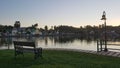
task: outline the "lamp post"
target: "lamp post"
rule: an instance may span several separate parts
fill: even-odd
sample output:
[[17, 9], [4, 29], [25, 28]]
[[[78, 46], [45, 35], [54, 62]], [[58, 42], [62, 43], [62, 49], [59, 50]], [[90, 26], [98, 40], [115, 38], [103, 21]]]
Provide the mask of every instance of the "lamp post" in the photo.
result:
[[106, 14], [104, 10], [103, 13], [101, 20], [105, 21], [104, 22], [104, 30], [105, 34], [104, 35], [105, 47], [104, 51], [108, 51], [107, 46], [107, 41], [106, 28]]

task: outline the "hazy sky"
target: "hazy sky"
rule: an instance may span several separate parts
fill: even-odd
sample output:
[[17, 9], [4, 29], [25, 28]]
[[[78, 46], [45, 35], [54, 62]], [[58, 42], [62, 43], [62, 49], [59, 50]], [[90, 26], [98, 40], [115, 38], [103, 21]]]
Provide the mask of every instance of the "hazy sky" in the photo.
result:
[[109, 25], [120, 25], [120, 0], [0, 0], [0, 24], [5, 25], [14, 25], [15, 21], [19, 20], [21, 22], [21, 26], [31, 26], [33, 24], [38, 23], [40, 28], [46, 25], [50, 26], [59, 25], [66, 25], [73, 26], [77, 27], [87, 25], [96, 25], [103, 24], [103, 21], [100, 20], [102, 15], [102, 12], [105, 11], [106, 11], [107, 23]]

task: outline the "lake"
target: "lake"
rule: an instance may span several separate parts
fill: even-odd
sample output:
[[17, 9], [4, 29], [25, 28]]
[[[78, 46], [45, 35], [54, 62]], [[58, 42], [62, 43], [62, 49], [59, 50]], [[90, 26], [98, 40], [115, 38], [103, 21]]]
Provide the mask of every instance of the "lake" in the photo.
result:
[[[61, 37], [55, 36], [57, 37], [25, 37], [27, 38], [21, 37], [23, 38], [19, 37], [20, 38], [16, 37], [12, 38], [13, 37], [7, 38], [0, 38], [0, 49], [13, 49], [14, 48], [13, 45], [13, 41], [17, 41], [15, 40], [22, 41], [35, 41], [38, 47], [47, 48], [60, 48], [75, 49], [90, 50], [97, 51], [97, 43], [96, 39], [90, 39], [92, 38], [88, 39], [84, 39], [75, 37]], [[109, 43], [116, 44], [120, 44], [120, 41], [118, 40], [113, 40], [108, 42]], [[119, 45], [117, 46], [108, 45], [108, 48], [116, 48], [120, 49], [120, 46]], [[117, 51], [119, 50], [115, 50], [113, 51]]]

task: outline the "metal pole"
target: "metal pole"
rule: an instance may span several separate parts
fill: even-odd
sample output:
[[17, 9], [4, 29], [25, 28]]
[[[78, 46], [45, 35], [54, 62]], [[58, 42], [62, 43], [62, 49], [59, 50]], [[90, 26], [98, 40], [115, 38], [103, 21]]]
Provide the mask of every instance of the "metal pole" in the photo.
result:
[[97, 39], [97, 52], [99, 52], [99, 41]]
[[106, 30], [106, 14], [104, 10], [103, 13], [101, 20], [105, 21], [104, 22], [104, 33], [105, 31], [104, 36], [104, 43], [105, 47], [104, 51], [108, 51], [107, 46], [107, 37], [106, 33], [107, 35]]
[[106, 33], [107, 35], [106, 30], [106, 20], [104, 20], [105, 32], [105, 47], [104, 51], [108, 51], [107, 46], [107, 37]]

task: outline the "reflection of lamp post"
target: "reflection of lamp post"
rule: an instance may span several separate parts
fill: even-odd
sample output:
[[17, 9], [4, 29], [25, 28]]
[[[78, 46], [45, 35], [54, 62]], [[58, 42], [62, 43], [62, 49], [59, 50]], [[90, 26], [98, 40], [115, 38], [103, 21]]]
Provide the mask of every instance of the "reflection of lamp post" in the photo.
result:
[[103, 13], [101, 20], [104, 20], [104, 26], [105, 30], [104, 28], [105, 33], [104, 38], [105, 36], [104, 40], [105, 38], [105, 47], [104, 51], [108, 51], [107, 46], [107, 41], [106, 28], [106, 14], [104, 10]]

